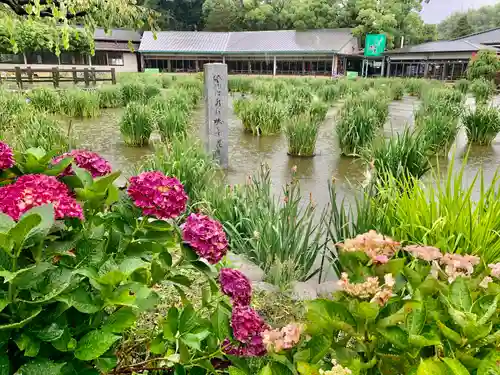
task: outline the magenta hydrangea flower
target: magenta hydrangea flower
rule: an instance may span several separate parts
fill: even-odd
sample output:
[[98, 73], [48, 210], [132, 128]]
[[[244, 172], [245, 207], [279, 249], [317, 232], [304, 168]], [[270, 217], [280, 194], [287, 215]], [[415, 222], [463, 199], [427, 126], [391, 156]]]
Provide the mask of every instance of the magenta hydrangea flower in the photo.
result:
[[0, 170], [8, 169], [12, 167], [13, 167], [14, 163], [13, 152], [12, 150], [6, 143], [0, 142]]
[[[72, 151], [61, 155], [53, 159], [52, 163], [56, 164], [65, 158], [71, 157], [74, 159], [74, 163], [79, 167], [85, 169], [91, 173], [92, 177], [99, 177], [104, 176], [112, 172], [111, 166], [106, 160], [96, 153], [90, 151], [84, 150], [72, 150]], [[73, 173], [70, 165], [61, 175], [70, 175]]]
[[0, 187], [0, 211], [12, 217], [14, 220], [18, 220], [23, 213], [35, 207], [50, 203], [54, 204], [55, 218], [58, 219], [69, 217], [83, 219], [83, 212], [82, 208], [71, 195], [67, 186], [60, 182], [55, 177], [39, 174], [28, 174], [20, 177], [12, 184]]
[[222, 350], [225, 354], [230, 355], [241, 357], [257, 357], [266, 355], [267, 351], [264, 345], [261, 337], [254, 336], [250, 342], [246, 344], [240, 343], [233, 343], [227, 338], [222, 342], [221, 346]]
[[240, 342], [245, 343], [251, 343], [256, 336], [261, 338], [261, 335], [268, 327], [258, 313], [252, 308], [248, 306], [235, 306], [233, 309], [231, 319], [231, 325], [234, 338]]
[[186, 203], [188, 198], [181, 183], [176, 178], [167, 176], [157, 171], [151, 172], [144, 172], [139, 175], [130, 178], [130, 185], [128, 189], [128, 193], [136, 206], [142, 209], [144, 214], [153, 216], [159, 219], [168, 219], [177, 217], [186, 209]]
[[199, 214], [190, 214], [183, 226], [183, 231], [182, 235], [185, 242], [190, 245], [199, 256], [205, 259], [211, 264], [216, 264], [226, 255], [228, 243], [222, 225], [217, 221], [212, 219], [205, 215]]
[[251, 284], [249, 280], [243, 273], [238, 270], [229, 268], [224, 268], [220, 270], [219, 277], [219, 282], [223, 293], [231, 298], [232, 303], [235, 305], [248, 306], [251, 300], [252, 290]]

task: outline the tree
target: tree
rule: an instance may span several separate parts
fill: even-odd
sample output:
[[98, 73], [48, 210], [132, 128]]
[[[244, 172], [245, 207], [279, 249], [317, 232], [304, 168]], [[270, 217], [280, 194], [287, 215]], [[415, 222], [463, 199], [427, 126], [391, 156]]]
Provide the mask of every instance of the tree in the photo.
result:
[[458, 20], [454, 28], [451, 33], [450, 37], [453, 39], [459, 38], [473, 33], [473, 30], [471, 26], [468, 21], [467, 14], [463, 14]]
[[490, 29], [500, 27], [500, 2], [494, 5], [484, 6], [477, 9], [470, 9], [466, 12], [458, 12], [451, 15], [440, 23], [438, 26], [439, 37], [443, 39], [451, 39], [453, 36], [459, 22], [464, 15], [467, 17], [467, 20], [471, 28], [469, 34], [479, 32]]
[[500, 60], [494, 51], [486, 50], [482, 50], [484, 51], [479, 51], [477, 55], [472, 58], [468, 66], [467, 72], [469, 80], [481, 79], [481, 78], [489, 81], [493, 81], [496, 77], [497, 73], [500, 72]]
[[142, 6], [153, 9], [158, 12], [159, 16], [157, 18], [158, 27], [162, 30], [201, 30], [203, 27], [203, 21], [202, 12], [204, 0], [145, 0]]
[[[14, 52], [19, 51], [22, 45], [15, 40], [20, 37], [15, 34], [20, 32], [19, 23], [26, 24], [40, 23], [33, 27], [42, 30], [47, 26], [51, 31], [43, 36], [58, 55], [61, 49], [69, 50], [71, 37], [78, 38], [79, 34], [70, 24], [77, 23], [83, 24], [85, 32], [92, 36], [97, 25], [109, 29], [115, 27], [126, 27], [136, 29], [147, 28], [156, 28], [155, 19], [157, 13], [148, 8], [136, 5], [135, 0], [0, 0], [0, 6], [2, 15], [1, 24], [1, 32], [4, 39], [8, 39]], [[90, 43], [91, 50], [93, 45], [93, 39]]]

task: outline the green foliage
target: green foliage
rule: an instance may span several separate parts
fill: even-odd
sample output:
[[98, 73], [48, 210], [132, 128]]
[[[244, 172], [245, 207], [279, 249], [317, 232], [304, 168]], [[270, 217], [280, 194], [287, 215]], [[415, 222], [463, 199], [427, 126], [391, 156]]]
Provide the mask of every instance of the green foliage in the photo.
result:
[[455, 27], [451, 32], [450, 38], [455, 39], [469, 35], [473, 33], [473, 30], [471, 26], [468, 21], [467, 15], [464, 14], [458, 19]]
[[479, 106], [474, 110], [470, 110], [464, 113], [462, 117], [462, 122], [465, 128], [469, 142], [484, 145], [490, 145], [500, 131], [500, 109], [493, 107]]
[[120, 131], [125, 143], [131, 146], [136, 146], [138, 147], [147, 145], [155, 124], [154, 112], [149, 105], [138, 102], [130, 102], [127, 106], [120, 122]]
[[455, 142], [459, 129], [459, 119], [457, 115], [449, 114], [433, 110], [426, 114], [420, 117], [418, 123], [423, 136], [423, 141], [429, 154], [434, 154], [447, 155], [451, 145]]
[[470, 83], [471, 82], [466, 79], [461, 79], [456, 82], [454, 87], [464, 95], [466, 95], [467, 94], [469, 90]]
[[495, 89], [494, 83], [483, 78], [473, 80], [470, 86], [470, 90], [474, 97], [476, 102], [476, 105], [480, 106], [482, 105], [486, 105], [493, 95], [494, 95]]
[[405, 92], [405, 87], [402, 81], [396, 81], [390, 84], [391, 95], [393, 100], [402, 100], [404, 96]]
[[60, 108], [60, 99], [59, 95], [57, 91], [49, 88], [39, 87], [40, 88], [35, 88], [29, 92], [28, 97], [31, 104], [36, 110], [41, 111], [46, 111], [52, 113], [57, 113]]
[[123, 96], [122, 91], [120, 86], [114, 85], [107, 85], [102, 87], [98, 90], [99, 98], [99, 108], [118, 108], [123, 106]]
[[273, 194], [271, 188], [270, 171], [267, 166], [263, 166], [259, 175], [252, 177], [245, 185], [237, 186], [231, 186], [224, 189], [219, 186], [215, 186], [206, 192], [206, 210], [222, 222], [230, 240], [230, 245], [233, 252], [243, 254], [262, 268], [265, 272], [265, 280], [286, 290], [293, 281], [304, 281], [311, 277], [318, 271], [313, 268], [315, 261], [324, 246], [322, 225], [315, 216], [315, 204], [311, 200], [304, 206], [298, 182], [295, 178], [292, 182], [283, 188], [283, 196], [276, 198]]
[[500, 27], [500, 21], [497, 16], [500, 11], [500, 4], [493, 4], [491, 5], [487, 5], [476, 8], [470, 8], [464, 12], [455, 12], [442, 21], [438, 26], [438, 28], [440, 39], [451, 39], [453, 31], [457, 29], [458, 24], [464, 15], [467, 17], [467, 20], [472, 30], [469, 34], [481, 32]]
[[288, 142], [288, 152], [290, 155], [303, 156], [314, 156], [317, 137], [319, 129], [319, 124], [314, 117], [308, 114], [302, 114], [290, 118], [285, 128], [285, 132]]
[[484, 79], [488, 81], [493, 81], [500, 70], [500, 60], [497, 55], [495, 51], [487, 50], [481, 50], [472, 58], [468, 65], [467, 72], [469, 81], [470, 80]]
[[409, 176], [415, 177], [417, 179], [423, 176], [430, 168], [430, 164], [426, 154], [427, 146], [424, 139], [420, 133], [412, 133], [407, 127], [402, 134], [398, 134], [388, 139], [379, 139], [374, 143], [372, 147], [365, 151], [363, 157], [367, 164], [372, 164], [377, 178], [382, 182], [386, 179], [387, 175], [390, 175], [397, 179], [404, 179]]
[[62, 113], [70, 117], [89, 118], [100, 116], [100, 102], [99, 93], [94, 91], [84, 90], [74, 88], [72, 89], [61, 91], [61, 104], [60, 104]]
[[252, 133], [254, 135], [270, 135], [280, 133], [282, 127], [286, 117], [286, 107], [280, 102], [262, 98], [258, 98], [256, 99], [240, 99], [236, 101], [234, 106], [235, 112], [242, 122], [245, 130]]

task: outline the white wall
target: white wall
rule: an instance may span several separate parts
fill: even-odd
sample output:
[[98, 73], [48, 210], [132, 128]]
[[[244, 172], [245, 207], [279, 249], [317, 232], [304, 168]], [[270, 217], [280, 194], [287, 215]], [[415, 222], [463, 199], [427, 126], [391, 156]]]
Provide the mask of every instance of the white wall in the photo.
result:
[[18, 66], [22, 68], [30, 67], [34, 70], [39, 69], [50, 69], [56, 67], [60, 69], [72, 69], [74, 66], [78, 69], [94, 67], [97, 70], [102, 69], [106, 69], [115, 68], [116, 72], [138, 72], [138, 67], [136, 54], [129, 52], [123, 52], [124, 66], [107, 66], [101, 65], [97, 66], [83, 65], [58, 65], [36, 64], [20, 64], [0, 63], [0, 73], [4, 69], [13, 69]]

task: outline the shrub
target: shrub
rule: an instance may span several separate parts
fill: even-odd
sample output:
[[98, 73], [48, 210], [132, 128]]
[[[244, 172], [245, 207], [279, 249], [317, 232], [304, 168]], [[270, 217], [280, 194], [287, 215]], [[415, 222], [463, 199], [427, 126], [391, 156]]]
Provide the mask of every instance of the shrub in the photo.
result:
[[314, 156], [319, 127], [319, 124], [316, 118], [308, 114], [303, 114], [297, 116], [291, 117], [288, 121], [285, 131], [288, 141], [288, 152], [290, 155], [301, 156]]
[[476, 105], [486, 105], [493, 95], [495, 91], [495, 87], [492, 81], [489, 81], [481, 78], [473, 81], [470, 86], [470, 90], [475, 98]]
[[241, 120], [246, 131], [250, 132], [254, 135], [270, 135], [279, 133], [281, 130], [283, 122], [286, 117], [286, 109], [281, 103], [267, 99], [262, 99], [240, 99], [235, 102], [235, 111], [237, 115]]
[[137, 102], [133, 102], [128, 104], [120, 122], [120, 131], [125, 143], [131, 146], [142, 146], [147, 145], [155, 124], [154, 113], [150, 106]]
[[430, 169], [430, 164], [426, 154], [426, 146], [425, 141], [421, 135], [413, 133], [407, 127], [402, 133], [387, 139], [378, 139], [371, 148], [366, 150], [363, 154], [365, 161], [373, 166], [376, 177], [383, 182], [388, 174], [397, 179], [403, 179], [409, 176], [420, 178]]
[[476, 143], [482, 145], [490, 145], [500, 131], [500, 110], [494, 107], [478, 106], [474, 111], [470, 110], [464, 113], [462, 117], [462, 122], [466, 130], [468, 140], [472, 143]]
[[64, 114], [70, 117], [90, 118], [99, 116], [100, 112], [100, 101], [98, 92], [78, 89], [72, 89], [68, 90], [61, 91], [61, 109]]
[[500, 70], [500, 61], [497, 55], [494, 51], [479, 51], [477, 55], [471, 58], [467, 70], [469, 80], [483, 79], [490, 82], [494, 80], [497, 74]]
[[466, 79], [461, 79], [456, 82], [454, 87], [464, 95], [466, 95], [468, 92], [470, 84], [470, 81]]
[[123, 106], [123, 95], [121, 87], [115, 85], [110, 86], [104, 86], [99, 89], [99, 102], [100, 108], [118, 108]]
[[59, 95], [57, 91], [49, 88], [39, 87], [40, 88], [35, 88], [29, 92], [28, 96], [30, 103], [36, 110], [41, 111], [45, 111], [53, 113], [57, 113], [59, 111], [60, 103], [60, 99]]

